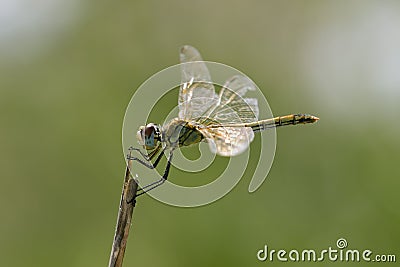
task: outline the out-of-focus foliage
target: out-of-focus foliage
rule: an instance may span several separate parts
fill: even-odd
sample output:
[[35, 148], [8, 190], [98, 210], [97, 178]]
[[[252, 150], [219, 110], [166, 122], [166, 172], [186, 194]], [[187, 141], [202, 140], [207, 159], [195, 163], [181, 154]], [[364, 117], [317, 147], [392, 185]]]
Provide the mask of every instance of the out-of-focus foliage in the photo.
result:
[[[400, 5], [394, 1], [244, 1], [240, 3], [208, 1], [37, 1], [2, 1], [0, 5], [0, 145], [1, 149], [0, 188], [0, 252], [2, 266], [104, 266], [108, 262], [125, 166], [121, 146], [121, 130], [124, 112], [130, 98], [138, 86], [155, 72], [178, 62], [178, 48], [185, 43], [199, 48], [205, 59], [224, 63], [237, 68], [251, 77], [265, 94], [275, 115], [303, 112], [315, 114], [321, 118], [317, 125], [279, 129], [275, 162], [266, 181], [254, 195], [247, 192], [251, 171], [230, 194], [213, 204], [200, 208], [186, 209], [167, 206], [145, 196], [138, 201], [124, 266], [257, 266], [261, 264], [291, 265], [288, 263], [259, 263], [255, 253], [266, 244], [273, 249], [322, 249], [335, 246], [337, 238], [346, 237], [350, 248], [369, 249], [377, 253], [397, 253], [400, 236], [399, 224], [400, 150], [399, 132], [400, 68]], [[191, 175], [172, 169], [171, 176], [181, 180]], [[352, 264], [336, 262], [335, 266]]]

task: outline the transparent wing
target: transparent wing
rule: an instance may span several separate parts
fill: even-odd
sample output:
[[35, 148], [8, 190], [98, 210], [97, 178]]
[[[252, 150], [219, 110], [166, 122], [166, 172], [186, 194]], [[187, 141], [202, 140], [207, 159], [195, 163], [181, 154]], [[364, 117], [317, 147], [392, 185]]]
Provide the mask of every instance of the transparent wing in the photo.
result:
[[209, 72], [205, 64], [202, 60], [200, 53], [194, 48], [186, 45], [181, 48], [180, 53], [181, 69], [182, 69], [181, 76], [181, 84], [178, 101], [179, 107], [179, 118], [181, 119], [188, 120], [194, 118], [201, 117], [208, 110], [217, 103], [218, 97], [215, 92], [214, 86], [213, 86]]
[[[203, 125], [204, 129], [199, 129], [208, 140], [211, 150], [222, 156], [233, 156], [241, 153], [246, 149], [254, 138], [254, 134], [252, 129], [248, 127], [229, 127], [229, 124], [248, 123], [257, 121], [259, 112], [257, 99], [253, 98], [244, 98], [243, 96], [249, 91], [255, 91], [255, 84], [248, 78], [239, 74], [229, 79], [222, 88], [219, 94], [217, 103], [202, 116], [195, 121]], [[220, 127], [215, 127], [217, 125], [225, 125]], [[213, 127], [206, 127], [212, 125]]]
[[202, 122], [202, 119], [210, 118], [214, 121], [220, 124], [228, 124], [253, 122], [258, 120], [259, 111], [257, 98], [243, 98], [248, 91], [255, 91], [255, 84], [247, 77], [240, 75], [236, 75], [226, 81], [219, 94], [218, 99], [214, 106], [205, 113], [203, 114], [203, 118], [198, 118], [197, 121]]
[[212, 128], [200, 129], [200, 131], [206, 138], [210, 148], [212, 152], [222, 156], [234, 156], [239, 154], [246, 150], [250, 143], [254, 138], [254, 134], [252, 129], [247, 127], [220, 127], [216, 128]]

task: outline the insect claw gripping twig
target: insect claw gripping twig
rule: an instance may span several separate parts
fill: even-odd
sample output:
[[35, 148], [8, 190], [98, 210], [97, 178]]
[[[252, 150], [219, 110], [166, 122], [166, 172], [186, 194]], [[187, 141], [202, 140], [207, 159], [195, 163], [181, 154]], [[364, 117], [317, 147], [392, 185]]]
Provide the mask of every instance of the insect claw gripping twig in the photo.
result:
[[136, 197], [140, 194], [136, 194], [135, 196], [130, 199], [132, 200], [128, 200], [127, 203], [128, 204], [132, 204], [134, 207], [136, 204]]

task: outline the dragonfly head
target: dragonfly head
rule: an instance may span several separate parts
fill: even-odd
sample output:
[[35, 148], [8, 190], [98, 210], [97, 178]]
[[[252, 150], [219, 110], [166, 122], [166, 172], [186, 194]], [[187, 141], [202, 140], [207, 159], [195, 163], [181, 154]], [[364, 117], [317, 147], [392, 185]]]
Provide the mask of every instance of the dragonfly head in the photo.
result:
[[156, 148], [161, 140], [160, 132], [159, 128], [160, 129], [158, 125], [151, 123], [140, 127], [138, 132], [137, 133], [137, 137], [139, 144], [143, 146], [146, 150], [152, 150]]

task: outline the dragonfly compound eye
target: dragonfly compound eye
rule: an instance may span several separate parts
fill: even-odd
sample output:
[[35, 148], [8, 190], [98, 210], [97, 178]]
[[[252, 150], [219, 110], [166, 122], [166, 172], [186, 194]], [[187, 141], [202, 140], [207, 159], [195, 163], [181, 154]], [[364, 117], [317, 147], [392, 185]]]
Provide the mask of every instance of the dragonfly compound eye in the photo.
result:
[[156, 144], [156, 139], [155, 134], [156, 136], [156, 130], [154, 125], [152, 124], [150, 124], [145, 127], [143, 132], [144, 138], [144, 144], [146, 149], [150, 150], [155, 148]]

